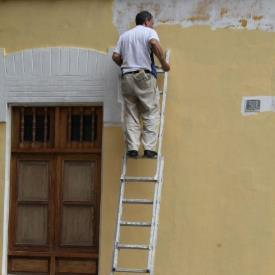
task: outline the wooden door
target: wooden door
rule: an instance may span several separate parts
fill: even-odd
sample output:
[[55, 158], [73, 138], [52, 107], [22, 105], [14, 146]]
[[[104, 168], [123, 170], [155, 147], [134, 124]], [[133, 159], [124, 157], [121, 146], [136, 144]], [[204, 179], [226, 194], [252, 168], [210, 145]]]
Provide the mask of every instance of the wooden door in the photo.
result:
[[39, 108], [22, 108], [13, 108], [11, 175], [10, 214], [9, 233], [9, 249], [8, 270], [10, 274], [98, 274], [99, 224], [100, 184], [102, 110], [101, 107]]

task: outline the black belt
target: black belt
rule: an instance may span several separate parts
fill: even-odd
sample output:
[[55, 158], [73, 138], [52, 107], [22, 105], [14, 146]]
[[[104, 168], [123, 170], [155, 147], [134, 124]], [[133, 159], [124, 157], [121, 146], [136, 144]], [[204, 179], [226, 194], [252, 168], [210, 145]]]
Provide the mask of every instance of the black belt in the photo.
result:
[[[129, 74], [135, 74], [140, 72], [142, 70], [138, 70], [134, 71], [131, 71], [123, 73], [122, 76]], [[151, 71], [149, 70], [144, 70], [145, 73], [151, 73]]]

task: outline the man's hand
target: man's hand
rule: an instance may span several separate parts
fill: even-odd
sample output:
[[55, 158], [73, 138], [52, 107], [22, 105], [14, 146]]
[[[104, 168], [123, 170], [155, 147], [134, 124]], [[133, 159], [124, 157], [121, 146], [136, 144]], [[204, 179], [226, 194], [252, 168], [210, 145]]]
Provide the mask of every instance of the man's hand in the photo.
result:
[[163, 64], [160, 65], [162, 65], [162, 69], [167, 72], [170, 70], [170, 66], [165, 60]]
[[150, 42], [152, 49], [153, 53], [156, 55], [160, 62], [163, 70], [165, 71], [169, 71], [170, 69], [170, 65], [166, 62], [163, 51], [159, 42], [155, 39], [151, 39]]
[[121, 66], [123, 62], [121, 55], [115, 52], [114, 52], [112, 56], [113, 61], [119, 66]]

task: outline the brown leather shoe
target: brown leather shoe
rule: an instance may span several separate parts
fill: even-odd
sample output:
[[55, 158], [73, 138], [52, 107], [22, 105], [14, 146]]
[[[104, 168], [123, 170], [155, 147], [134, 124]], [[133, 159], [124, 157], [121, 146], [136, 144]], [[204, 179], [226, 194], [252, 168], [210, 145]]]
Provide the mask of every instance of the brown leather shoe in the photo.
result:
[[132, 158], [137, 158], [138, 156], [138, 151], [134, 150], [129, 150], [127, 153], [127, 157]]
[[154, 151], [148, 150], [144, 150], [144, 157], [149, 158], [157, 158], [158, 153]]

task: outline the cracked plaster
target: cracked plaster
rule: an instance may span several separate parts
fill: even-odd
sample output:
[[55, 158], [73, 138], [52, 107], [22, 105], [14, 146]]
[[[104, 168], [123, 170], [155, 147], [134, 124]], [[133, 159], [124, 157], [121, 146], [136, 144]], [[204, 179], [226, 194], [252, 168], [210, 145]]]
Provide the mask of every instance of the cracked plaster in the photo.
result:
[[155, 18], [155, 25], [166, 24], [178, 24], [184, 27], [190, 27], [196, 25], [204, 25], [209, 26], [213, 29], [222, 28], [230, 28], [241, 29], [245, 28], [249, 30], [259, 29], [263, 31], [275, 31], [275, 0], [191, 0], [153, 0], [149, 1], [145, 0], [115, 0], [113, 6], [113, 22], [120, 34], [134, 24], [133, 19], [138, 12], [145, 9], [151, 11]]

